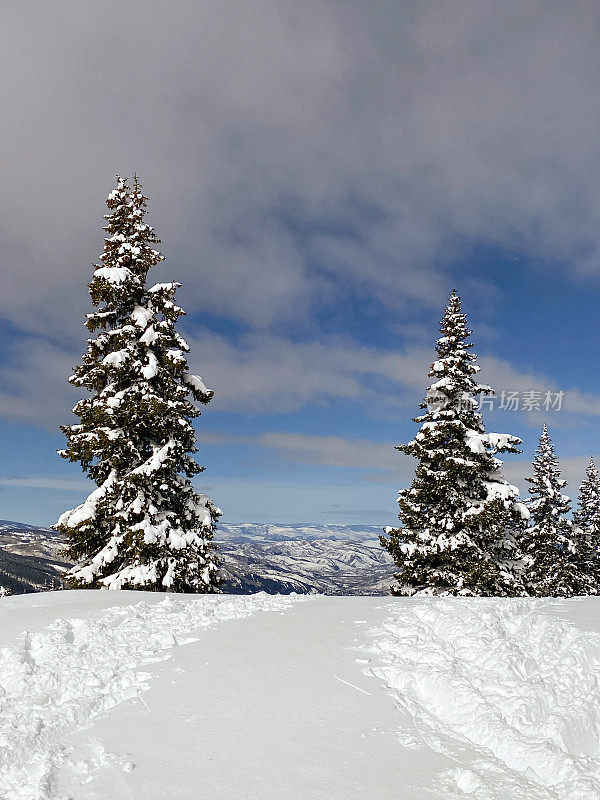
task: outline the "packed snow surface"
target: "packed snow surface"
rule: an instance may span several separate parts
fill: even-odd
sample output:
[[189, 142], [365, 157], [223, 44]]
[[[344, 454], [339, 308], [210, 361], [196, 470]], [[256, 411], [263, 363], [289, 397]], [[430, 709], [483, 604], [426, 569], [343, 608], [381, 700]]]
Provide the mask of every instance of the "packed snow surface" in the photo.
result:
[[297, 596], [269, 596], [262, 593], [250, 596], [198, 596], [183, 598], [171, 595], [156, 603], [141, 601], [128, 605], [112, 607], [95, 616], [57, 619], [47, 627], [37, 632], [26, 631], [15, 645], [0, 647], [0, 797], [12, 800], [47, 800], [64, 796], [56, 789], [57, 770], [65, 759], [65, 738], [70, 731], [88, 725], [92, 719], [126, 700], [138, 698], [147, 688], [147, 674], [139, 671], [140, 666], [168, 658], [173, 647], [195, 641], [189, 636], [201, 628], [244, 617], [259, 611], [284, 610], [298, 600]]
[[79, 800], [210, 798], [221, 800], [337, 800], [361, 797], [396, 800], [594, 800], [600, 797], [600, 598], [552, 600], [437, 598], [310, 597], [301, 603], [298, 596], [184, 596], [129, 592], [64, 591], [0, 599], [0, 797], [7, 800]]

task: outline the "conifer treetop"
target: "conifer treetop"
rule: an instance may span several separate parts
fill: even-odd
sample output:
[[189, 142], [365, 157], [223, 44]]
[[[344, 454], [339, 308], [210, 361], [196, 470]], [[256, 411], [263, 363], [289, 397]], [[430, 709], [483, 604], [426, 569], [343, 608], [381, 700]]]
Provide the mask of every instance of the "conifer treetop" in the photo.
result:
[[[486, 433], [482, 415], [479, 411], [477, 397], [481, 394], [494, 393], [489, 385], [478, 383], [474, 377], [480, 370], [476, 356], [471, 350], [473, 343], [468, 340], [473, 332], [468, 328], [466, 314], [462, 313], [461, 300], [454, 289], [440, 324], [440, 334], [436, 344], [437, 358], [430, 367], [429, 376], [436, 379], [428, 388], [424, 399], [420, 406], [426, 412], [413, 420], [422, 426], [414, 439], [406, 445], [401, 445], [396, 449], [418, 458], [433, 456], [421, 444], [435, 434], [440, 440], [450, 433], [459, 438], [454, 446], [463, 452], [455, 458], [483, 455], [492, 456], [497, 453], [519, 453], [520, 438], [509, 434], [495, 433]], [[495, 472], [501, 467], [502, 461], [493, 458], [487, 461], [488, 468]]]
[[527, 502], [533, 522], [542, 526], [548, 524], [552, 518], [559, 519], [570, 510], [570, 498], [561, 491], [567, 484], [566, 480], [561, 478], [558, 458], [555, 453], [554, 446], [548, 431], [547, 424], [544, 422], [532, 466], [534, 476], [525, 478], [530, 485], [529, 492], [533, 497]]

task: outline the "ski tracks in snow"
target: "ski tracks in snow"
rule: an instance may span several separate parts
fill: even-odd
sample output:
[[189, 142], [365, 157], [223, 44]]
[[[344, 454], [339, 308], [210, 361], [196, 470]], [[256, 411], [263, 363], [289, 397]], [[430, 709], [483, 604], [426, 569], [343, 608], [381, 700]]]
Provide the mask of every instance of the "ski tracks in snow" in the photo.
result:
[[[470, 598], [438, 598], [412, 601], [402, 605], [391, 604], [392, 616], [371, 633], [376, 639], [370, 648], [373, 658], [368, 672], [386, 682], [399, 706], [414, 722], [414, 734], [405, 732], [400, 741], [408, 747], [433, 749], [462, 765], [438, 776], [433, 784], [435, 795], [447, 799], [474, 797], [481, 800], [583, 800], [600, 799], [600, 635], [584, 631], [550, 613], [552, 601]], [[466, 763], [460, 752], [466, 748], [479, 754], [473, 762]]]
[[271, 596], [262, 593], [248, 596], [197, 596], [181, 599], [168, 596], [163, 601], [115, 607], [81, 618], [59, 619], [37, 633], [26, 632], [16, 645], [0, 647], [0, 797], [9, 800], [62, 800], [55, 783], [59, 767], [69, 759], [68, 735], [75, 730], [85, 727], [96, 717], [124, 701], [137, 698], [148, 688], [149, 674], [137, 671], [140, 666], [169, 658], [173, 647], [195, 641], [189, 636], [200, 629], [227, 620], [243, 618], [259, 611], [283, 611], [302, 598], [297, 596]]

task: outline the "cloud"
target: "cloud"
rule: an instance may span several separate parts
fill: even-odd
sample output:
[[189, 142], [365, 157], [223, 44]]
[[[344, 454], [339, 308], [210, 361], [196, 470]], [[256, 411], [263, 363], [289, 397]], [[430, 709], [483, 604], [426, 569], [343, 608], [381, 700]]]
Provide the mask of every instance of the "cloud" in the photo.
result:
[[320, 436], [281, 431], [271, 431], [255, 435], [238, 435], [222, 431], [216, 432], [199, 433], [200, 442], [207, 445], [242, 444], [274, 451], [286, 461], [307, 464], [314, 464], [363, 470], [362, 478], [372, 481], [388, 480], [402, 483], [411, 482], [415, 464], [413, 459], [397, 451], [393, 443], [383, 443], [365, 439], [348, 439], [336, 436]]
[[257, 437], [257, 442], [260, 446], [278, 450], [287, 459], [294, 461], [346, 467], [357, 467], [367, 470], [382, 470], [394, 475], [409, 475], [415, 467], [412, 459], [398, 452], [391, 443], [379, 443], [368, 440], [350, 440], [335, 436], [315, 436], [282, 432], [267, 432]]
[[[262, 334], [250, 334], [233, 343], [224, 337], [205, 330], [196, 338], [187, 337], [191, 347], [190, 365], [204, 377], [215, 393], [212, 407], [227, 410], [250, 410], [254, 412], [292, 412], [309, 405], [321, 405], [335, 399], [354, 400], [362, 404], [388, 402], [396, 403], [403, 390], [398, 385], [423, 389], [427, 371], [425, 351], [419, 349], [391, 354], [373, 347], [364, 347], [345, 337], [322, 337], [319, 341], [293, 342], [285, 338]], [[381, 384], [381, 378], [387, 382], [385, 389]]]
[[52, 4], [14, 4], [5, 12], [0, 39], [0, 96], [4, 110], [2, 184], [10, 202], [1, 219], [3, 280], [0, 313], [23, 329], [71, 341], [78, 333], [91, 263], [100, 249], [102, 203], [116, 172], [141, 174], [151, 198], [151, 217], [164, 239], [169, 260], [162, 273], [185, 281], [184, 305], [264, 328], [293, 314], [304, 316], [349, 288], [397, 310], [409, 303], [440, 306], [448, 287], [443, 270], [481, 241], [553, 261], [567, 261], [582, 273], [598, 273], [600, 194], [597, 187], [600, 72], [597, 68], [598, 5], [589, 0], [549, 6], [543, 0], [463, 3], [449, 10], [442, 0], [367, 3], [308, 0], [300, 8], [289, 0], [239, 4], [233, 1], [154, 3], [151, 15], [141, 2], [84, 4], [62, 0]]
[[[334, 399], [353, 399], [368, 406], [397, 412], [399, 405], [415, 407], [422, 397], [428, 382], [427, 373], [434, 354], [433, 348], [419, 344], [411, 345], [393, 352], [380, 348], [363, 346], [342, 337], [323, 338], [317, 342], [295, 343], [285, 339], [263, 334], [250, 334], [233, 344], [224, 337], [205, 331], [198, 338], [190, 339], [192, 364], [215, 390], [214, 407], [232, 410], [248, 409], [261, 412], [289, 412], [311, 404], [321, 404]], [[560, 412], [554, 412], [554, 418], [558, 423], [572, 414], [595, 416], [600, 415], [600, 396], [561, 386], [552, 378], [515, 367], [506, 360], [487, 354], [479, 359], [482, 382], [491, 384], [498, 399], [503, 391], [517, 391], [522, 399], [525, 392], [538, 392], [542, 405], [546, 394], [563, 392]], [[521, 412], [520, 418], [537, 427], [539, 420], [536, 414]]]
[[[188, 341], [191, 347], [190, 366], [216, 393], [208, 410], [255, 414], [292, 413], [308, 407], [318, 407], [338, 401], [352, 401], [369, 413], [384, 417], [411, 416], [421, 398], [428, 383], [427, 372], [433, 356], [433, 349], [416, 343], [394, 352], [380, 348], [361, 345], [349, 338], [338, 336], [322, 337], [317, 341], [296, 342], [267, 332], [251, 332], [234, 340], [200, 328]], [[67, 379], [80, 357], [75, 348], [61, 346], [37, 336], [12, 338], [0, 371], [0, 418], [31, 422], [49, 428], [70, 422], [70, 410], [82, 393], [67, 384]], [[487, 355], [478, 360], [482, 365], [482, 380], [491, 384], [499, 397], [502, 391], [537, 391], [543, 399], [546, 392], [564, 391], [561, 411], [553, 414], [553, 426], [572, 425], [576, 415], [593, 416], [600, 414], [600, 397], [573, 389], [565, 390], [549, 377], [518, 369], [505, 360]], [[519, 419], [534, 427], [541, 425], [539, 413], [519, 413]]]
[[[361, 479], [371, 482], [395, 482], [399, 488], [410, 484], [414, 476], [415, 460], [396, 450], [393, 443], [384, 443], [366, 439], [350, 439], [334, 436], [314, 436], [281, 431], [274, 431], [250, 436], [239, 436], [224, 432], [202, 433], [199, 438], [202, 443], [212, 445], [228, 443], [250, 445], [274, 451], [290, 462], [348, 468], [362, 471]], [[589, 462], [590, 454], [560, 458], [559, 462], [562, 477], [567, 481], [566, 493], [570, 495], [575, 506], [579, 488]], [[528, 496], [528, 484], [525, 479], [532, 474], [531, 459], [506, 455], [500, 457], [503, 461], [502, 473], [508, 481], [519, 487], [523, 498]], [[600, 458], [596, 458], [596, 463], [600, 463]]]
[[78, 358], [75, 352], [67, 352], [63, 348], [41, 338], [35, 337], [14, 337], [7, 349], [7, 359], [0, 367], [0, 418], [22, 422], [30, 422], [43, 428], [54, 429], [61, 423], [67, 424], [75, 419], [69, 411], [81, 395], [67, 381]]
[[[536, 401], [540, 399], [542, 407], [538, 410], [543, 412], [543, 404], [546, 392], [550, 392], [554, 395], [561, 391], [565, 393], [560, 402], [560, 409], [552, 415], [556, 424], [560, 424], [563, 415], [570, 414], [579, 414], [591, 416], [600, 416], [600, 397], [591, 393], [584, 393], [577, 389], [562, 387], [553, 379], [546, 376], [538, 375], [531, 371], [522, 371], [507, 361], [490, 355], [486, 355], [478, 360], [482, 368], [481, 379], [491, 385], [499, 398], [501, 392], [515, 391], [519, 393], [521, 404], [524, 392], [536, 392]], [[524, 418], [535, 426], [540, 425], [548, 418], [548, 414], [528, 413]]]

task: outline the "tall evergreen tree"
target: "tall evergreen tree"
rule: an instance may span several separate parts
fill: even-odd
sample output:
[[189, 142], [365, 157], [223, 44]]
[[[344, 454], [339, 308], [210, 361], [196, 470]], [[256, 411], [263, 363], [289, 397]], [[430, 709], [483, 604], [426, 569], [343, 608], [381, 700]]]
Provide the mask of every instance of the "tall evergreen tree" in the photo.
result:
[[147, 288], [147, 272], [164, 258], [153, 246], [160, 241], [146, 220], [147, 200], [136, 177], [131, 187], [121, 178], [107, 200], [105, 247], [88, 288], [96, 310], [87, 316], [86, 328], [96, 333], [69, 382], [90, 392], [91, 396], [79, 401], [73, 410], [81, 422], [62, 426], [68, 445], [59, 455], [78, 463], [97, 486], [82, 505], [61, 515], [56, 527], [66, 535], [69, 555], [77, 564], [66, 577], [71, 587], [190, 592], [214, 592], [218, 583], [217, 561], [212, 536], [220, 511], [206, 496], [197, 494], [190, 480], [204, 469], [190, 455], [197, 451], [192, 421], [200, 413], [193, 401], [208, 404], [213, 394], [197, 376], [189, 374], [187, 360], [188, 344], [174, 328], [183, 311], [173, 300], [180, 283], [159, 283]]
[[567, 482], [560, 477], [559, 463], [546, 425], [544, 423], [533, 463], [533, 476], [525, 479], [530, 483], [529, 493], [533, 496], [527, 501], [531, 523], [522, 541], [526, 567], [526, 584], [530, 593], [541, 596], [566, 596], [588, 593], [589, 588], [580, 563], [581, 554], [571, 522], [566, 516], [570, 509], [570, 498], [561, 492]]
[[573, 516], [573, 523], [576, 529], [576, 536], [579, 547], [581, 567], [590, 580], [589, 592], [595, 594], [600, 594], [600, 475], [591, 456], [586, 472], [586, 476], [581, 484], [578, 499], [578, 507]]
[[422, 426], [413, 440], [397, 449], [416, 458], [418, 463], [411, 487], [400, 491], [399, 498], [401, 528], [387, 528], [381, 540], [400, 568], [392, 594], [514, 595], [523, 593], [518, 570], [518, 545], [514, 536], [522, 527], [528, 511], [519, 500], [518, 489], [507, 482], [500, 472], [502, 463], [495, 455], [503, 452], [518, 453], [519, 438], [506, 434], [486, 433], [476, 397], [493, 392], [489, 386], [478, 385], [474, 377], [480, 369], [468, 341], [471, 334], [458, 296], [454, 290], [444, 314], [436, 347], [437, 357], [428, 375], [435, 379], [420, 406], [426, 412], [413, 420]]

